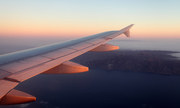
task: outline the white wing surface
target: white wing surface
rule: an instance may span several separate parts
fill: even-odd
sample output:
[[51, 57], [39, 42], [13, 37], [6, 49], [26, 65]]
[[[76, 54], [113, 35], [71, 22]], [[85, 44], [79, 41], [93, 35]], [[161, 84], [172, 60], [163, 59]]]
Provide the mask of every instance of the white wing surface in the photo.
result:
[[132, 24], [120, 30], [116, 31], [110, 31], [78, 39], [59, 43], [49, 45], [30, 49], [16, 52], [3, 55], [0, 56], [0, 104], [16, 104], [28, 102], [37, 100], [36, 99], [36, 98], [26, 93], [13, 89], [13, 88], [21, 82], [32, 77], [41, 73], [48, 74], [54, 74], [75, 73], [88, 71], [88, 67], [83, 66], [79, 64], [68, 61], [86, 52], [91, 51], [107, 51], [114, 50], [118, 49], [118, 47], [113, 45], [105, 44], [105, 43], [123, 33], [128, 37], [130, 36], [129, 29], [134, 25]]

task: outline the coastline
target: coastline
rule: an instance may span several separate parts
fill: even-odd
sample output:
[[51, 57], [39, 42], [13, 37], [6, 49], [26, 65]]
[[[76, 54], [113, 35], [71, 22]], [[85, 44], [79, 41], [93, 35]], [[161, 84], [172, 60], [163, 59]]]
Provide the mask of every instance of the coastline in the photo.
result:
[[103, 52], [88, 52], [80, 56], [73, 59], [71, 60], [73, 61], [89, 67], [90, 69], [92, 68], [96, 68], [108, 70], [117, 70], [124, 71], [143, 72], [151, 73], [164, 74], [173, 74], [180, 75], [180, 60], [178, 59], [179, 58], [172, 55], [180, 52], [170, 51], [162, 51], [154, 50], [156, 51], [150, 50], [115, 50], [117, 51]]

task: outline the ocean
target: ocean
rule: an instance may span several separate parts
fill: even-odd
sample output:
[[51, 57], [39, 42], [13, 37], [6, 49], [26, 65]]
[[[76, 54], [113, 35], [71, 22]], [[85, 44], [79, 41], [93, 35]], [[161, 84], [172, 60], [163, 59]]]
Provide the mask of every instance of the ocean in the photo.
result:
[[[134, 72], [114, 71], [98, 69], [91, 69], [90, 71], [82, 73], [74, 74], [45, 75], [41, 74], [27, 80], [19, 84], [15, 89], [23, 91], [37, 97], [37, 100], [34, 102], [18, 105], [0, 106], [0, 108], [50, 108], [179, 108], [180, 106], [180, 85], [180, 75], [166, 75]], [[144, 40], [132, 40], [125, 39], [121, 40], [113, 40], [108, 43], [120, 46], [120, 50], [147, 50], [180, 51], [180, 40]], [[30, 46], [23, 44], [25, 45], [17, 48], [13, 46], [12, 50], [18, 49], [23, 49]], [[175, 56], [179, 58], [179, 53], [176, 53]], [[6, 52], [1, 50], [2, 54]]]

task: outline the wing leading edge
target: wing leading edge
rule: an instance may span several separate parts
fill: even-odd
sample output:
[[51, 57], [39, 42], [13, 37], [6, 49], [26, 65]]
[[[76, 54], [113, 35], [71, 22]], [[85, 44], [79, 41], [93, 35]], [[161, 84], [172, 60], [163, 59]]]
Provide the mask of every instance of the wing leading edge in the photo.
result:
[[[30, 49], [12, 53], [3, 55], [0, 56], [0, 104], [16, 104], [28, 102], [36, 100], [35, 99], [35, 97], [28, 97], [31, 95], [24, 95], [25, 93], [12, 89], [21, 82], [32, 77], [41, 73], [52, 74], [73, 73], [88, 71], [88, 68], [84, 66], [74, 63], [70, 62], [69, 60], [89, 51], [109, 51], [118, 49], [118, 47], [113, 45], [105, 44], [105, 43], [114, 38], [122, 34], [125, 34], [128, 38], [130, 35], [129, 29], [134, 25], [132, 24], [118, 31], [113, 31], [105, 32], [86, 37], [81, 38], [74, 40], [58, 43], [44, 46]], [[73, 70], [76, 70], [76, 72], [69, 72]], [[24, 94], [20, 96], [18, 98], [16, 97], [20, 95], [18, 94]], [[19, 98], [19, 101], [14, 101], [14, 99], [18, 100]], [[58, 71], [59, 72], [54, 72], [54, 71]], [[24, 101], [21, 100], [26, 100]]]

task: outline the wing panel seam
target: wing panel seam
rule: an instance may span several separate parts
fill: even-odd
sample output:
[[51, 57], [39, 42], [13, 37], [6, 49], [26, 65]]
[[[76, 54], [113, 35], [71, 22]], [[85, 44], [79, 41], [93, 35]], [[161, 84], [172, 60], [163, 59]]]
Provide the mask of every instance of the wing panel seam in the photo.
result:
[[78, 50], [74, 52], [67, 54], [57, 58], [44, 62], [37, 65], [35, 65], [31, 67], [24, 69], [20, 71], [15, 72], [14, 74], [16, 74], [20, 72], [28, 70], [32, 68], [34, 68], [40, 66], [44, 64], [52, 61], [66, 56], [77, 52], [85, 49], [96, 45], [101, 43], [105, 41], [101, 41], [101, 42], [91, 46], [86, 47], [80, 50]]

